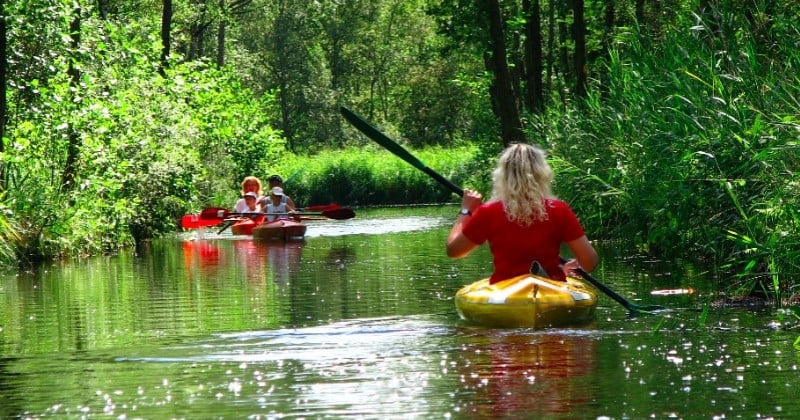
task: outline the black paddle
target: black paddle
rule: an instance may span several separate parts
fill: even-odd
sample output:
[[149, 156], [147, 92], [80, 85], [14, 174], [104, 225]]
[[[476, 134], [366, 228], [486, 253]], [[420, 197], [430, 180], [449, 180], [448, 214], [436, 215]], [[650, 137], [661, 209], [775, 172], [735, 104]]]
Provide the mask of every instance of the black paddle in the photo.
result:
[[[456, 194], [463, 197], [463, 189], [457, 186], [442, 176], [425, 165], [400, 145], [389, 138], [368, 123], [359, 116], [345, 107], [341, 107], [341, 111], [344, 117], [354, 126], [365, 135], [408, 163], [424, 172], [448, 188]], [[665, 308], [656, 305], [644, 306], [634, 304], [626, 300], [621, 296], [594, 278], [583, 269], [576, 270], [576, 272], [604, 293], [622, 305], [631, 312], [651, 312]]]
[[370, 138], [391, 152], [416, 168], [424, 172], [459, 196], [463, 196], [463, 190], [459, 187], [438, 173], [429, 168], [400, 145], [389, 138], [347, 108], [341, 106], [341, 111], [344, 117], [355, 127]]
[[[657, 305], [638, 305], [627, 300], [609, 288], [580, 267], [574, 270], [576, 272], [584, 279], [630, 311], [633, 312], [644, 312], [649, 313], [666, 309], [665, 307]], [[568, 261], [562, 257], [561, 260], [562, 264]]]
[[330, 219], [339, 220], [343, 220], [350, 219], [355, 217], [355, 213], [353, 209], [348, 207], [340, 207], [323, 210], [318, 212], [298, 211], [291, 213], [249, 213], [225, 212], [220, 214], [219, 218], [223, 220], [232, 217], [256, 217], [267, 214], [268, 215], [285, 215], [308, 216], [323, 216]]

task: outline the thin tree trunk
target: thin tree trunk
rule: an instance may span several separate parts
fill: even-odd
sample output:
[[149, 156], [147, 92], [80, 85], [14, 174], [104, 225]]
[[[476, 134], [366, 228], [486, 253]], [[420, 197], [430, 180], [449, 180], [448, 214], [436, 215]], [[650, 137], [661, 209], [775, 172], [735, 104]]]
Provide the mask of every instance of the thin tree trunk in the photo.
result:
[[171, 24], [173, 13], [172, 4], [172, 0], [163, 0], [163, 6], [161, 26], [161, 32], [162, 50], [160, 60], [160, 66], [158, 70], [162, 77], [166, 77], [166, 70], [169, 66], [169, 62], [171, 38]]
[[526, 80], [527, 88], [525, 97], [526, 99], [526, 105], [530, 111], [535, 114], [542, 114], [544, 110], [544, 101], [542, 77], [543, 69], [543, 52], [542, 47], [540, 5], [538, 0], [533, 0], [532, 4], [530, 0], [523, 0], [523, 12], [528, 19], [526, 26], [525, 58], [526, 68]]
[[573, 11], [574, 22], [573, 25], [573, 36], [575, 44], [574, 67], [576, 75], [576, 80], [575, 93], [578, 98], [585, 98], [587, 95], [587, 80], [586, 47], [585, 38], [586, 30], [584, 18], [584, 0], [574, 0]]
[[[610, 53], [614, 36], [616, 24], [616, 0], [605, 0], [604, 29], [602, 44], [602, 49], [598, 51], [597, 56], [610, 57]], [[599, 75], [600, 84], [599, 89], [602, 96], [607, 97], [610, 92], [608, 86], [610, 83], [608, 72], [602, 69], [599, 69], [600, 74]], [[596, 57], [592, 57], [592, 61], [595, 61]]]
[[503, 30], [503, 23], [499, 0], [487, 0], [487, 5], [490, 18], [490, 32], [492, 47], [491, 68], [494, 74], [495, 94], [494, 101], [497, 105], [497, 110], [501, 125], [501, 133], [503, 144], [507, 145], [515, 142], [525, 142], [520, 116], [513, 90], [506, 58], [506, 51]]
[[556, 69], [555, 66], [555, 39], [556, 19], [555, 6], [553, 1], [548, 1], [548, 24], [547, 67], [545, 78], [546, 87], [551, 96], [554, 91], [553, 84]]
[[225, 47], [226, 25], [227, 20], [228, 12], [225, 7], [225, 0], [219, 0], [219, 7], [221, 15], [217, 35], [217, 57], [216, 61], [218, 69], [224, 67]]
[[[4, 7], [4, 3], [0, 0], [0, 154], [4, 153], [5, 149], [5, 144], [3, 140], [5, 138], [6, 124], [8, 119], [7, 114], [7, 89], [6, 72], [8, 63], [8, 59], [6, 50], [7, 42], [7, 31]], [[0, 191], [6, 191], [5, 172], [5, 168], [1, 160], [0, 162]]]
[[99, 15], [103, 21], [107, 20], [108, 16], [108, 1], [110, 0], [98, 0], [97, 3], [97, 7]]
[[[76, 93], [80, 88], [79, 84], [81, 73], [75, 63], [78, 59], [81, 37], [81, 9], [78, 4], [73, 10], [73, 17], [70, 23], [70, 54], [71, 58], [69, 61], [68, 70], [70, 89], [74, 97]], [[74, 187], [74, 182], [77, 171], [78, 158], [80, 149], [80, 137], [74, 126], [70, 123], [68, 129], [68, 143], [67, 154], [62, 176], [60, 188], [61, 192], [66, 192], [70, 190]]]
[[636, 0], [635, 5], [635, 15], [638, 25], [642, 27], [646, 24], [645, 23], [644, 18], [645, 20], [644, 12], [645, 0]]
[[559, 65], [556, 70], [557, 74], [560, 70], [561, 77], [556, 79], [557, 83], [556, 90], [557, 88], [561, 101], [562, 109], [566, 109], [568, 101], [567, 93], [569, 89], [566, 87], [570, 85], [572, 74], [572, 66], [569, 60], [569, 52], [567, 47], [571, 39], [570, 32], [566, 23], [568, 17], [569, 9], [567, 2], [558, 2], [557, 17], [559, 36], [558, 35]]

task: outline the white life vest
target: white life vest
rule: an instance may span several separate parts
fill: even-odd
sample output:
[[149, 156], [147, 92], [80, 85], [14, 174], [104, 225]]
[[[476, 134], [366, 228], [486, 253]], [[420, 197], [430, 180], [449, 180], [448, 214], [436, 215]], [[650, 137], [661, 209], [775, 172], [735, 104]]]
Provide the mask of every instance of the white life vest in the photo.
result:
[[278, 219], [289, 219], [289, 217], [286, 213], [288, 212], [287, 207], [287, 196], [283, 195], [281, 198], [281, 202], [277, 206], [273, 204], [271, 200], [267, 200], [266, 212], [268, 221], [272, 221]]

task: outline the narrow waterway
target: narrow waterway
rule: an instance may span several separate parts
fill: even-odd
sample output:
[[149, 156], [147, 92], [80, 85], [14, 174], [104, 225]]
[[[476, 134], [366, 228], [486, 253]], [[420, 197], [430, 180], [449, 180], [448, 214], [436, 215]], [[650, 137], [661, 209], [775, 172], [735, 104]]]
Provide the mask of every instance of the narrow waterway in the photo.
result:
[[307, 238], [300, 243], [261, 244], [225, 233], [192, 231], [153, 243], [134, 253], [49, 264], [33, 271], [8, 273], [0, 278], [0, 417], [225, 418], [332, 417], [387, 418], [468, 418], [496, 416], [539, 418], [792, 418], [800, 413], [800, 402], [794, 394], [800, 383], [797, 318], [787, 312], [772, 310], [760, 312], [709, 307], [719, 281], [710, 277], [711, 268], [633, 258], [607, 244], [599, 246], [604, 262], [594, 275], [631, 302], [665, 305], [669, 310], [654, 315], [630, 316], [623, 307], [602, 294], [595, 321], [587, 326], [553, 329], [486, 329], [459, 321], [452, 298], [458, 288], [491, 273], [491, 257], [485, 246], [464, 260], [448, 260], [444, 254], [444, 242], [456, 212], [453, 207], [359, 210], [351, 221], [309, 221]]

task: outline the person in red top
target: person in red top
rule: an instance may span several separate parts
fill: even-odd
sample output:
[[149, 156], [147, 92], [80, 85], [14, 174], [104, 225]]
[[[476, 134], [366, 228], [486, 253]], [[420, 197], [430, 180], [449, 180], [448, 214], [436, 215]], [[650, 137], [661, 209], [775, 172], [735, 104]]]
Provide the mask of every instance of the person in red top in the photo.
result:
[[[447, 255], [452, 258], [463, 258], [481, 244], [488, 241], [493, 257], [494, 271], [490, 279], [492, 283], [529, 273], [534, 262], [538, 262], [550, 278], [563, 281], [570, 272], [579, 267], [590, 273], [595, 268], [599, 260], [597, 253], [587, 238], [579, 221], [569, 206], [551, 194], [551, 185], [554, 174], [547, 161], [543, 150], [526, 144], [512, 144], [503, 151], [493, 172], [493, 197], [486, 203], [482, 205], [482, 195], [476, 191], [465, 189], [462, 199], [462, 209], [448, 237], [446, 245]], [[562, 242], [566, 244], [575, 257], [562, 266], [559, 254]]]

